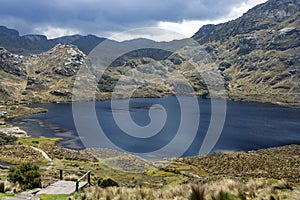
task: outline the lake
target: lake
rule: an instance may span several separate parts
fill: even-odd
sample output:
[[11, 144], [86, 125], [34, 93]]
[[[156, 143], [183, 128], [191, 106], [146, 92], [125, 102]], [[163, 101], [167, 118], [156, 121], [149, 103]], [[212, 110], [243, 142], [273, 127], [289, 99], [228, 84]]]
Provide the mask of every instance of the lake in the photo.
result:
[[[296, 108], [289, 108], [266, 104], [227, 101], [227, 106], [226, 119], [222, 133], [212, 151], [246, 151], [292, 144], [300, 144], [300, 109]], [[174, 97], [158, 98], [134, 99], [130, 99], [130, 107], [124, 110], [120, 108], [116, 114], [121, 116], [125, 113], [129, 113], [133, 121], [141, 127], [146, 126], [151, 122], [149, 115], [149, 109], [156, 108], [151, 106], [159, 104], [163, 106], [167, 115], [166, 121], [159, 133], [151, 137], [140, 138], [125, 134], [123, 130], [119, 128], [114, 119], [110, 101], [96, 102], [95, 107], [99, 123], [109, 140], [125, 151], [136, 153], [145, 153], [158, 150], [171, 141], [178, 130], [181, 119], [181, 111], [178, 101], [175, 96]], [[60, 137], [64, 139], [58, 145], [74, 149], [82, 149], [85, 147], [79, 138], [73, 119], [71, 103], [61, 103], [59, 104], [42, 104], [30, 105], [41, 107], [48, 109], [47, 113], [32, 115], [14, 119], [13, 124], [22, 128], [34, 137], [44, 136], [49, 137]], [[199, 112], [192, 107], [185, 110], [191, 120], [196, 119], [198, 115], [201, 119], [198, 123], [199, 127], [193, 141], [182, 154], [183, 156], [194, 155], [198, 155], [202, 143], [209, 126], [211, 115], [211, 101], [208, 99], [198, 99], [199, 107]], [[190, 133], [188, 127], [185, 127], [186, 135], [181, 137], [177, 142], [178, 148]], [[163, 156], [168, 157], [174, 157], [172, 149]], [[92, 127], [87, 125], [86, 132], [92, 132]], [[105, 144], [100, 143], [99, 147], [106, 147]], [[79, 135], [82, 139], [86, 136]]]

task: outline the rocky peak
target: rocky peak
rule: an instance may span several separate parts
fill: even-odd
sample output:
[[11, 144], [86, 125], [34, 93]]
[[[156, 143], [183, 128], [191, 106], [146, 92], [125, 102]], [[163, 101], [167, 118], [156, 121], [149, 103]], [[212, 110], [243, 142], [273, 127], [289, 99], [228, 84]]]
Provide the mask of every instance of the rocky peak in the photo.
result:
[[222, 24], [204, 26], [192, 37], [201, 44], [206, 46], [206, 50], [214, 55], [219, 70], [224, 76], [229, 92], [230, 98], [255, 101], [270, 102], [287, 105], [294, 105], [299, 106], [299, 59], [300, 37], [300, 0], [270, 0], [265, 3], [256, 6], [239, 18]]
[[43, 54], [63, 54], [68, 53], [66, 54], [72, 55], [74, 53], [78, 53], [83, 54], [76, 46], [69, 44], [57, 44], [57, 45], [53, 47], [53, 48]]
[[248, 11], [244, 16], [252, 16], [253, 14], [257, 14], [255, 15], [260, 18], [263, 17], [267, 19], [271, 19], [280, 22], [289, 17], [290, 17], [300, 10], [299, 6], [300, 2], [299, 0], [270, 0], [266, 2], [266, 3], [258, 5]]
[[26, 76], [27, 72], [26, 73], [26, 69], [23, 64], [24, 58], [24, 56], [21, 56], [14, 54], [11, 53], [4, 48], [2, 47], [0, 47], [0, 69], [1, 69], [6, 72], [12, 74], [19, 76]]
[[241, 17], [237, 19], [223, 24], [203, 26], [193, 37], [196, 40], [201, 44], [211, 41], [222, 41], [231, 37], [233, 37], [239, 34], [247, 34], [251, 33], [255, 31], [264, 30], [275, 28], [279, 24], [288, 21], [285, 23], [292, 23], [299, 19], [300, 5], [300, 0], [270, 0], [265, 3], [258, 5], [251, 9]]
[[52, 64], [54, 73], [64, 76], [71, 76], [75, 75], [79, 68], [84, 64], [87, 57], [86, 55], [75, 46], [73, 45], [59, 44], [47, 52], [44, 53], [40, 55], [40, 59]]

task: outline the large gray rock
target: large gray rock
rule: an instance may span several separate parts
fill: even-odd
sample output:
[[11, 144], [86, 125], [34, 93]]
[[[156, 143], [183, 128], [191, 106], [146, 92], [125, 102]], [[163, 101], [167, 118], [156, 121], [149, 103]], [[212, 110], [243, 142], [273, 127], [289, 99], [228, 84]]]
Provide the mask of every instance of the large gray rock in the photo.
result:
[[2, 133], [10, 136], [21, 137], [28, 137], [28, 136], [27, 132], [23, 130], [18, 127], [12, 127], [10, 128], [0, 128], [0, 133]]
[[6, 118], [7, 112], [5, 111], [0, 111], [0, 118]]

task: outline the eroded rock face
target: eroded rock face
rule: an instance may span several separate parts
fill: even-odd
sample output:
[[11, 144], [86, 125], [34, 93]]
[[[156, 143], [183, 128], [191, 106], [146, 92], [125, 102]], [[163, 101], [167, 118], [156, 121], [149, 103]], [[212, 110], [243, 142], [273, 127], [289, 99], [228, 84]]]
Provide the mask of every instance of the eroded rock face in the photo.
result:
[[[210, 75], [220, 73], [225, 81], [223, 85], [232, 99], [251, 101], [268, 102], [285, 105], [295, 105], [299, 94], [300, 38], [299, 18], [300, 14], [300, 0], [270, 0], [264, 4], [255, 7], [238, 19], [222, 24], [204, 26], [192, 37], [200, 43], [200, 49], [189, 53], [195, 56], [199, 56], [199, 60], [206, 60], [198, 52], [205, 51], [209, 56], [209, 60], [213, 62], [215, 68], [210, 70]], [[109, 98], [120, 78], [128, 81], [122, 89], [126, 92], [126, 86], [139, 83], [142, 87], [134, 93], [134, 97], [160, 97], [166, 95], [174, 94], [176, 84], [184, 91], [185, 89], [178, 74], [183, 75], [190, 83], [196, 95], [203, 96], [209, 96], [206, 83], [197, 70], [182, 57], [178, 55], [152, 49], [143, 49], [131, 52], [115, 60], [104, 73], [101, 79], [97, 78], [97, 73], [89, 75], [77, 75], [78, 70], [82, 67], [89, 69], [87, 63], [87, 56], [76, 47], [72, 45], [65, 45], [67, 40], [77, 40], [80, 36], [61, 39], [62, 44], [57, 45], [48, 51], [41, 54], [23, 57], [12, 54], [4, 49], [0, 49], [0, 74], [7, 84], [0, 84], [0, 100], [5, 101], [7, 96], [12, 100], [28, 102], [59, 102], [71, 100], [75, 79], [85, 81], [84, 86], [74, 86], [81, 87], [81, 95], [85, 98], [87, 91], [94, 88], [96, 100]], [[144, 44], [152, 41], [140, 39], [133, 41], [127, 41], [128, 45]], [[43, 37], [28, 36], [27, 39], [31, 41], [43, 41]], [[203, 70], [211, 63], [203, 62]], [[144, 81], [143, 76], [147, 77], [154, 82]], [[212, 85], [219, 85], [215, 80]], [[92, 87], [97, 83], [97, 88]]]
[[27, 74], [25, 66], [23, 65], [24, 57], [22, 56], [16, 55], [9, 52], [5, 49], [2, 47], [0, 47], [0, 69], [8, 73], [19, 76], [26, 76]]
[[49, 92], [53, 95], [58, 96], [70, 96], [72, 93], [68, 91], [65, 91], [56, 90]]
[[26, 131], [23, 130], [18, 127], [14, 127], [10, 128], [0, 128], [0, 133], [5, 134], [10, 136], [21, 137], [28, 137], [28, 133], [27, 135]]
[[246, 13], [241, 17], [237, 19], [223, 24], [215, 25], [207, 25], [202, 27], [193, 37], [195, 40], [199, 41], [200, 44], [204, 44], [210, 41], [222, 41], [236, 36], [236, 35], [253, 33], [254, 31], [265, 30], [271, 30], [277, 28], [276, 26], [284, 21], [288, 21], [292, 23], [297, 19], [300, 9], [299, 4], [299, 0], [270, 0], [263, 4], [257, 6], [253, 8]]
[[76, 47], [72, 45], [65, 45], [59, 44], [47, 52], [38, 55], [22, 56], [16, 55], [11, 53], [4, 48], [0, 48], [0, 78], [2, 75], [2, 81], [0, 84], [0, 100], [7, 101], [7, 100], [14, 101], [35, 102], [71, 101], [71, 93], [75, 78], [77, 72], [85, 63], [87, 56]]
[[[77, 48], [73, 46], [69, 45], [58, 45], [52, 50], [53, 52], [53, 54], [64, 54], [65, 56], [66, 61], [63, 65], [58, 67], [54, 69], [54, 72], [60, 75], [65, 76], [74, 76], [82, 65], [83, 65], [86, 59], [86, 55]], [[67, 52], [62, 52], [63, 49], [67, 49]]]
[[[224, 24], [204, 26], [192, 37], [200, 43], [210, 48], [208, 52], [214, 56], [219, 69], [223, 73], [230, 96], [234, 99], [257, 101], [299, 106], [299, 99], [297, 95], [299, 92], [299, 74], [298, 74], [300, 63], [300, 25], [299, 21], [300, 11], [300, 0], [270, 0], [267, 2], [257, 6], [252, 9], [239, 18]], [[230, 63], [230, 66], [223, 63]]]

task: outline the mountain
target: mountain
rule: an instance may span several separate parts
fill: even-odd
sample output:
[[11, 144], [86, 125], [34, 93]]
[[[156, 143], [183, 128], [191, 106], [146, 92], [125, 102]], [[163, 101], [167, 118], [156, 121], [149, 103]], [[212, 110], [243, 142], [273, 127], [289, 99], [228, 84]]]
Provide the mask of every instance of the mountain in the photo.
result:
[[[26, 56], [14, 54], [4, 48], [0, 48], [0, 76], [2, 80], [0, 83], [0, 99], [3, 103], [7, 102], [20, 103], [47, 102], [63, 102], [72, 100], [72, 94], [75, 78], [81, 78], [88, 81], [96, 79], [94, 74], [90, 77], [80, 77], [76, 74], [81, 67], [87, 67], [87, 63], [88, 59], [86, 54], [79, 50], [77, 46], [66, 44], [59, 44], [48, 51], [35, 55]], [[139, 49], [141, 42], [147, 47], [158, 47], [164, 45], [171, 49], [175, 47], [179, 49], [184, 47], [186, 43], [182, 40], [161, 43], [144, 39], [138, 39], [136, 40], [120, 42], [106, 40], [111, 49], [117, 50], [120, 46], [139, 50], [131, 51], [112, 62], [105, 72], [103, 76], [98, 82], [95, 95], [97, 100], [101, 100], [109, 98], [115, 86], [122, 75], [130, 81], [122, 86], [121, 90], [126, 90], [131, 88], [133, 83], [138, 83], [145, 86], [137, 90], [134, 94], [135, 97], [160, 97], [173, 93], [175, 89], [172, 85], [177, 85], [183, 81], [177, 77], [176, 68], [187, 75], [196, 79], [195, 72], [190, 70], [187, 64], [185, 68], [180, 66], [181, 60], [170, 52], [154, 48], [149, 48]], [[195, 91], [199, 91], [198, 95], [206, 94], [204, 82], [200, 77], [197, 78], [198, 84], [194, 85]], [[136, 76], [131, 82], [131, 75], [128, 71], [134, 72]], [[88, 88], [82, 90], [84, 97]], [[148, 83], [144, 77], [154, 81]], [[108, 53], [105, 57], [110, 57]], [[125, 96], [119, 96], [121, 99]], [[68, 40], [71, 38], [63, 38]]]
[[60, 44], [71, 44], [77, 46], [80, 50], [86, 54], [89, 54], [91, 50], [92, 50], [100, 43], [106, 39], [107, 38], [100, 38], [94, 35], [80, 36], [82, 35], [76, 35], [72, 36], [67, 36], [54, 39], [50, 40], [51, 43], [52, 41], [55, 45]]
[[[216, 91], [208, 91], [207, 81], [218, 88], [225, 87], [230, 99], [236, 100], [272, 103], [287, 106], [299, 106], [300, 45], [300, 0], [270, 0], [265, 3], [257, 6], [250, 10], [241, 17], [223, 24], [203, 26], [193, 37], [201, 46], [195, 48], [183, 48], [184, 40], [160, 43], [144, 39], [138, 39], [119, 43], [115, 41], [108, 41], [109, 46], [112, 51], [118, 51], [119, 44], [136, 50], [142, 43], [145, 48], [130, 52], [114, 61], [98, 81], [95, 95], [97, 100], [109, 98], [122, 77], [123, 82], [118, 97], [123, 98], [122, 93], [132, 89], [132, 82], [143, 86], [134, 92], [133, 97], [160, 97], [176, 93], [186, 94], [191, 91], [183, 80], [186, 78], [193, 90], [195, 95], [206, 97], [217, 95]], [[33, 35], [19, 36], [19, 32], [0, 26], [0, 44], [6, 48], [0, 48], [0, 100], [25, 103], [32, 102], [45, 102], [68, 101], [72, 100], [72, 91], [77, 71], [81, 67], [87, 65], [87, 53], [103, 39], [90, 35], [86, 36], [74, 35], [48, 40], [45, 36]], [[159, 48], [162, 44], [171, 47], [182, 48], [175, 55], [168, 51], [158, 50], [152, 47]], [[201, 75], [188, 59], [190, 55], [194, 55], [201, 68], [200, 70], [208, 73]], [[213, 78], [219, 73], [225, 81], [224, 85]], [[93, 77], [78, 77], [86, 80], [93, 80], [97, 75]], [[204, 58], [209, 54], [211, 64]], [[37, 55], [30, 55], [34, 52], [43, 52]], [[25, 56], [21, 56], [19, 52], [26, 52]], [[110, 58], [109, 52], [105, 57]]]
[[100, 38], [96, 36], [92, 35], [83, 36], [81, 35], [66, 36], [58, 38], [52, 39], [47, 39], [47, 37], [43, 35], [32, 35], [34, 34], [21, 36], [17, 30], [7, 28], [4, 26], [0, 26], [0, 46], [5, 47], [9, 51], [16, 54], [21, 55], [40, 54], [40, 53], [48, 51], [56, 45], [59, 44], [73, 44], [77, 46], [80, 50], [87, 54], [95, 47], [101, 42], [105, 40], [105, 38]]
[[232, 99], [265, 102], [270, 102], [280, 104], [296, 105], [299, 106], [299, 97], [300, 91], [299, 87], [300, 59], [300, 24], [299, 20], [300, 16], [300, 0], [271, 0], [253, 8], [238, 19], [226, 23], [215, 25], [205, 25], [192, 37], [202, 45], [206, 46], [207, 50], [211, 52], [215, 58], [219, 69], [223, 73], [228, 85], [229, 95]]

